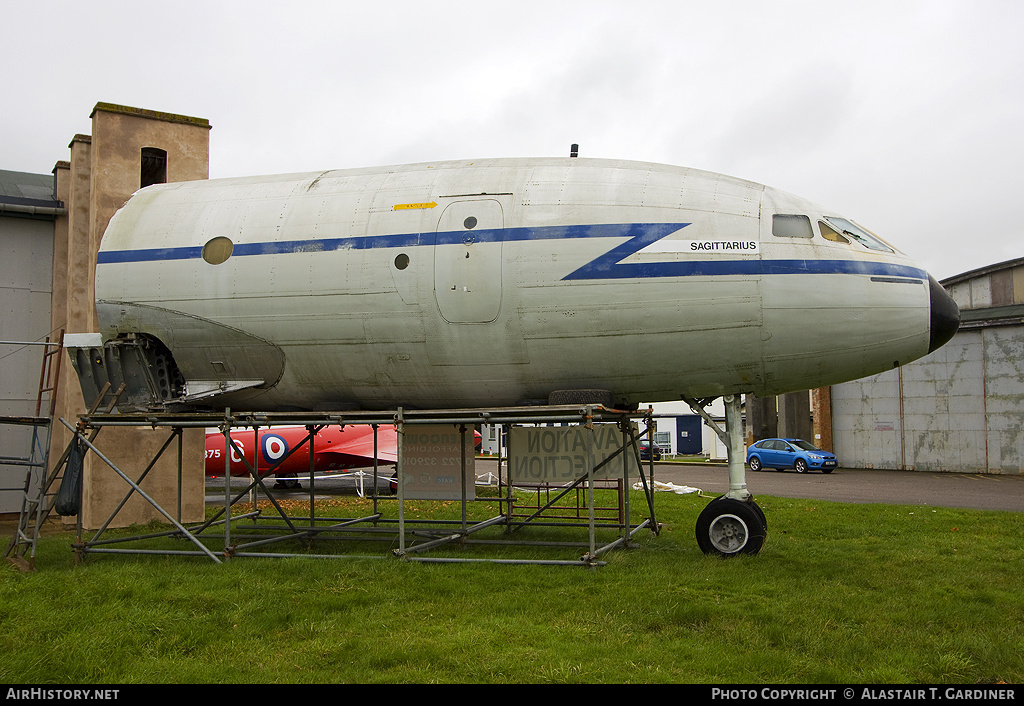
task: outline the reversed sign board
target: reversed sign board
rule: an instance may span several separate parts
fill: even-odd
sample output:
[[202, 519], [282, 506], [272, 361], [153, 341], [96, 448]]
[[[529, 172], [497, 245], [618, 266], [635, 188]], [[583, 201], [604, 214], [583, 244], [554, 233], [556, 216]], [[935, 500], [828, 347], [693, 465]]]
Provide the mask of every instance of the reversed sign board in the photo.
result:
[[[592, 437], [595, 466], [620, 450], [623, 444], [623, 433], [616, 424], [594, 424], [592, 430], [580, 425], [560, 427], [512, 427], [509, 431], [509, 478], [512, 483], [545, 483], [566, 484], [588, 474], [588, 434]], [[594, 474], [594, 478], [600, 480], [617, 480], [623, 478], [623, 455], [628, 465], [628, 472], [631, 477], [638, 477], [639, 469], [635, 454], [631, 448], [627, 448], [624, 454], [620, 454], [602, 467]]]
[[[474, 429], [468, 426], [465, 435], [460, 434], [459, 425], [407, 425], [402, 436], [402, 453], [398, 476], [403, 485], [403, 495], [404, 499], [461, 500], [464, 478], [467, 499], [475, 499], [475, 480]], [[463, 448], [460, 444], [460, 440], [464, 443], [466, 467], [464, 476], [460, 476], [463, 459]]]

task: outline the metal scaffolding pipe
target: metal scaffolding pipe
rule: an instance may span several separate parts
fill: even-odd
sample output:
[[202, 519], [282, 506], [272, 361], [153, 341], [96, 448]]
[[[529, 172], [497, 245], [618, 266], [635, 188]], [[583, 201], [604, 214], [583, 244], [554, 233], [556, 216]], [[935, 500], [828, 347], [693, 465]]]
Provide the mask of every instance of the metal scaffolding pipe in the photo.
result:
[[[86, 439], [88, 447], [131, 486], [129, 496], [136, 491], [176, 528], [167, 532], [123, 539], [100, 539], [100, 533], [82, 546], [87, 553], [134, 553], [206, 556], [221, 564], [221, 560], [200, 541], [224, 541], [223, 557], [255, 557], [376, 558], [380, 556], [315, 554], [250, 551], [289, 540], [391, 541], [399, 547], [388, 554], [410, 560], [441, 563], [507, 563], [596, 567], [604, 564], [593, 559], [613, 549], [629, 546], [629, 539], [646, 527], [657, 533], [652, 496], [639, 454], [635, 418], [647, 419], [647, 434], [652, 426], [652, 413], [573, 405], [479, 410], [419, 410], [331, 412], [288, 412], [232, 413], [229, 407], [222, 413], [88, 413], [81, 416], [81, 430], [115, 426], [172, 427], [172, 433], [156, 458], [178, 437], [178, 508], [181, 502], [181, 431], [186, 428], [218, 427], [223, 434], [225, 455], [223, 507], [209, 519], [187, 529], [138, 486], [158, 459], [154, 459], [138, 482], [130, 479]], [[471, 457], [466, 445], [468, 426], [482, 424], [580, 424], [586, 440], [586, 470], [570, 486], [523, 522], [512, 519], [515, 502], [510, 476], [507, 495], [500, 491], [495, 498], [470, 497], [467, 478]], [[359, 518], [316, 517], [314, 458], [313, 446], [317, 433], [327, 425], [371, 424], [374, 430], [373, 513]], [[452, 498], [461, 505], [460, 519], [416, 519], [408, 517], [404, 477], [407, 471], [406, 432], [422, 425], [455, 426], [461, 450], [453, 455], [452, 464], [462, 467], [461, 484]], [[263, 481], [277, 466], [308, 443], [310, 448], [308, 518], [290, 515]], [[421, 553], [452, 543], [512, 546], [577, 547], [588, 549], [580, 560], [568, 560], [425, 557]], [[269, 468], [262, 468], [256, 452], [251, 464], [231, 436], [234, 429], [251, 429], [258, 440], [260, 430], [282, 425], [306, 426], [307, 435]], [[393, 425], [398, 435], [397, 458], [397, 518], [384, 517], [378, 508], [377, 432], [382, 425]], [[513, 530], [530, 525], [588, 529], [586, 542], [545, 542], [474, 538], [474, 534], [499, 524]], [[595, 474], [615, 459], [621, 460], [623, 479], [618, 491], [618, 522], [611, 523], [597, 517]], [[636, 463], [652, 517], [633, 527], [630, 519], [630, 452]], [[618, 422], [622, 438], [622, 446], [598, 463], [596, 459], [595, 423]], [[185, 536], [198, 547], [197, 551], [110, 548], [114, 543]], [[578, 498], [576, 517], [540, 516], [571, 489], [582, 487], [585, 499], [585, 518]], [[232, 508], [250, 492], [258, 490], [277, 511], [266, 517], [253, 502], [253, 511], [232, 515]], [[231, 489], [231, 451], [241, 458], [250, 479], [246, 489], [236, 494]], [[468, 516], [469, 503], [498, 503], [499, 515], [477, 522]], [[600, 544], [596, 531], [617, 530], [620, 536], [610, 543]], [[252, 532], [233, 525], [243, 520], [252, 520]], [[202, 534], [223, 524], [223, 534]], [[499, 457], [499, 489], [503, 482]]]

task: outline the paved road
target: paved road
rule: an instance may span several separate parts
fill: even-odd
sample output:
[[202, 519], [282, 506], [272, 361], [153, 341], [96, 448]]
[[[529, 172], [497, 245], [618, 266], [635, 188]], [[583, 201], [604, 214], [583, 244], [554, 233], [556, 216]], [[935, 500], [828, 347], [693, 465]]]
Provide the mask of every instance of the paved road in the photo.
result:
[[[840, 468], [830, 474], [765, 471], [746, 473], [747, 488], [756, 496], [760, 494], [794, 498], [806, 498], [855, 503], [887, 503], [997, 510], [1024, 512], [1024, 475], [992, 475]], [[724, 465], [697, 466], [693, 465], [655, 464], [654, 479], [699, 488], [709, 494], [722, 494], [728, 490], [728, 471]]]
[[[764, 471], [747, 473], [747, 487], [755, 495], [772, 495], [781, 497], [817, 499], [853, 503], [879, 503], [955, 507], [1024, 512], [1024, 475], [983, 475], [839, 468], [831, 474]], [[722, 494], [728, 490], [728, 468], [722, 464], [688, 465], [657, 463], [654, 472], [655, 480], [698, 488], [711, 496]], [[316, 481], [316, 495], [354, 494], [356, 480], [346, 477], [322, 477]], [[207, 503], [223, 503], [223, 480], [207, 479]], [[476, 459], [477, 475], [496, 471], [496, 460]], [[277, 497], [308, 496], [308, 490], [274, 492]], [[241, 479], [233, 479], [233, 485], [246, 485]], [[381, 491], [387, 492], [382, 478]]]
[[[751, 493], [783, 497], [820, 499], [840, 502], [905, 504], [1015, 511], [1024, 513], [1024, 475], [991, 475], [839, 468], [830, 474], [765, 471], [755, 472], [747, 471], [747, 486]], [[722, 464], [691, 465], [655, 463], [653, 479], [698, 488], [710, 495], [719, 495], [728, 491], [728, 468]], [[497, 462], [477, 459], [477, 473], [495, 467]]]

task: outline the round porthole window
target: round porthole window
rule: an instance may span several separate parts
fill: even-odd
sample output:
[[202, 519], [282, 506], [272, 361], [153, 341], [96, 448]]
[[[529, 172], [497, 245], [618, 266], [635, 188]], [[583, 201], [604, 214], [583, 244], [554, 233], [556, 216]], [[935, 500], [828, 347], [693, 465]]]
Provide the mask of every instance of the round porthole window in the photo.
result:
[[403, 270], [407, 268], [409, 264], [410, 260], [408, 254], [402, 253], [397, 255], [394, 262], [395, 266], [398, 270]]
[[476, 217], [470, 216], [465, 219], [464, 224], [465, 229], [472, 229], [477, 225], [478, 221]]
[[208, 263], [214, 265], [219, 265], [226, 261], [231, 255], [233, 251], [233, 243], [229, 238], [222, 236], [217, 236], [208, 241], [203, 247], [202, 254], [203, 259]]

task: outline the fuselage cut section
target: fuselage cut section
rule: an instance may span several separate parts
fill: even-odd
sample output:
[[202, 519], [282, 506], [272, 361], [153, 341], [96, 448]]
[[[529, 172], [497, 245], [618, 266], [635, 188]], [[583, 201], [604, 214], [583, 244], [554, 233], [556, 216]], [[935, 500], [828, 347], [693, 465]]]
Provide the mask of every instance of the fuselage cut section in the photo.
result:
[[743, 180], [691, 169], [646, 163], [579, 159], [513, 159], [442, 163], [166, 184], [140, 190], [111, 220], [102, 242], [95, 280], [102, 339], [153, 338], [170, 353], [182, 382], [160, 404], [230, 406], [234, 409], [314, 409], [483, 406], [544, 402], [557, 390], [608, 390], [620, 404], [736, 393], [775, 394], [862, 377], [927, 354], [931, 335], [929, 276], [904, 255], [836, 214], [800, 198]]

